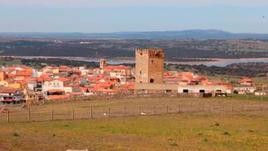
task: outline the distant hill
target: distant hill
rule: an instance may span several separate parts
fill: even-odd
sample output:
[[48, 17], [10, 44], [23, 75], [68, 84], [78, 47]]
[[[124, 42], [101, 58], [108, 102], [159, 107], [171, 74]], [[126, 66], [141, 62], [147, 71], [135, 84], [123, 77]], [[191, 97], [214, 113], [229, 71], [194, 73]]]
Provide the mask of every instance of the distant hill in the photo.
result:
[[168, 60], [176, 60], [179, 58], [259, 58], [268, 57], [268, 40], [194, 40], [164, 40], [132, 39], [109, 39], [105, 40], [87, 39], [82, 39], [58, 40], [41, 38], [43, 39], [23, 38], [0, 38], [0, 56], [71, 56], [76, 57], [107, 58], [134, 57], [135, 53], [134, 52], [136, 48], [163, 48], [165, 51], [165, 55]]
[[126, 32], [104, 33], [0, 33], [0, 37], [4, 38], [8, 37], [13, 38], [37, 38], [60, 39], [180, 39], [178, 40], [185, 39], [222, 39], [226, 40], [231, 39], [251, 39], [268, 40], [268, 34], [264, 34], [244, 33], [234, 33], [218, 30], [185, 30], [183, 31], [163, 31], [141, 32]]

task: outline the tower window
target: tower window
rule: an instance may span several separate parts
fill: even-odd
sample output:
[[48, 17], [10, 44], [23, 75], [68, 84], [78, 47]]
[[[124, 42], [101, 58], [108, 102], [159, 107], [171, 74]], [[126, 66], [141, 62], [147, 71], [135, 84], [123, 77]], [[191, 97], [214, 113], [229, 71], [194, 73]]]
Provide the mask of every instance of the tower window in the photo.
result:
[[189, 93], [189, 90], [187, 89], [183, 89], [183, 93]]
[[150, 79], [150, 83], [154, 83], [154, 79]]
[[202, 93], [205, 93], [205, 90], [201, 90], [198, 92]]
[[158, 54], [157, 52], [155, 56], [159, 58], [161, 58], [161, 55], [158, 51]]

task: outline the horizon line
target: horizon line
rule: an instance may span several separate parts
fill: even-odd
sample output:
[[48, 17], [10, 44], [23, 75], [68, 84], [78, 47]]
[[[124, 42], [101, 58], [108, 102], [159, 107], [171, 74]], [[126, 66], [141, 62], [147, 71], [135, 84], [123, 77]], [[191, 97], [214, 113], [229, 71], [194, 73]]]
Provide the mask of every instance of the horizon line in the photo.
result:
[[153, 30], [133, 31], [135, 30], [129, 31], [120, 31], [102, 32], [88, 32], [70, 31], [63, 32], [59, 31], [38, 31], [34, 32], [30, 31], [19, 31], [9, 32], [11, 31], [4, 32], [0, 31], [0, 34], [109, 34], [126, 33], [145, 33], [162, 32], [175, 32], [192, 31], [215, 31], [228, 33], [233, 34], [264, 34], [262, 35], [268, 34], [268, 33], [250, 32], [233, 32], [225, 30], [217, 29], [185, 29], [183, 30]]

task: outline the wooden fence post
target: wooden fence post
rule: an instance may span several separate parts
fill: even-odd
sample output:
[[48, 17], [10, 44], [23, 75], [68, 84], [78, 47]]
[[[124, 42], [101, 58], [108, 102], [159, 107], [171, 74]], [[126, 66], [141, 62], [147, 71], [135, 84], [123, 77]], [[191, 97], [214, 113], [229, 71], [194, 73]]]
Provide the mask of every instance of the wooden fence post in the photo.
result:
[[126, 106], [124, 106], [123, 111], [124, 116], [126, 116]]
[[28, 111], [28, 121], [31, 121], [31, 110], [29, 106]]
[[54, 110], [51, 110], [51, 119], [53, 122], [54, 118]]
[[73, 108], [72, 113], [72, 120], [75, 120], [75, 110]]
[[10, 118], [9, 109], [8, 111], [7, 109], [7, 121], [9, 124]]
[[94, 107], [90, 106], [90, 117], [92, 120], [93, 116], [93, 108]]
[[166, 108], [166, 112], [168, 115], [169, 111], [169, 106], [167, 104]]
[[108, 111], [108, 117], [112, 116], [111, 115], [111, 110], [109, 106]]

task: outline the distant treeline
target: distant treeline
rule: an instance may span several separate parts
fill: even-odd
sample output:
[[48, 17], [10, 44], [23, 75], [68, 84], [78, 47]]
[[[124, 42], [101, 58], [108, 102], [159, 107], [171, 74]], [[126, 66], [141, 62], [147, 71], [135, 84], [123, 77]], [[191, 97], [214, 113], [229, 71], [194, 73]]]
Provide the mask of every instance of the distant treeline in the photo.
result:
[[96, 68], [94, 67], [99, 67], [99, 64], [95, 62], [89, 62], [77, 61], [62, 59], [21, 59], [21, 63], [24, 65], [32, 67], [39, 69], [45, 66], [60, 66], [62, 65], [67, 66], [78, 67], [82, 66]]
[[202, 65], [180, 65], [172, 64], [166, 65], [166, 69], [168, 70], [187, 71], [191, 71], [195, 73], [207, 75], [212, 76], [222, 75], [231, 76], [240, 76], [259, 77], [264, 77], [268, 76], [268, 63], [240, 63], [236, 64], [232, 64], [225, 67], [208, 66]]
[[0, 41], [0, 55], [5, 56], [62, 56], [85, 57], [103, 57], [107, 58], [126, 57], [134, 57], [135, 54], [134, 51], [137, 48], [145, 48], [152, 47], [163, 48], [165, 51], [166, 60], [175, 60], [178, 58], [251, 58], [268, 57], [268, 42], [264, 41], [256, 41], [252, 40], [236, 41], [214, 40], [206, 40], [202, 41], [190, 40], [186, 41], [172, 40], [92, 40], [56, 41], [26, 40], [12, 40], [8, 41]]

